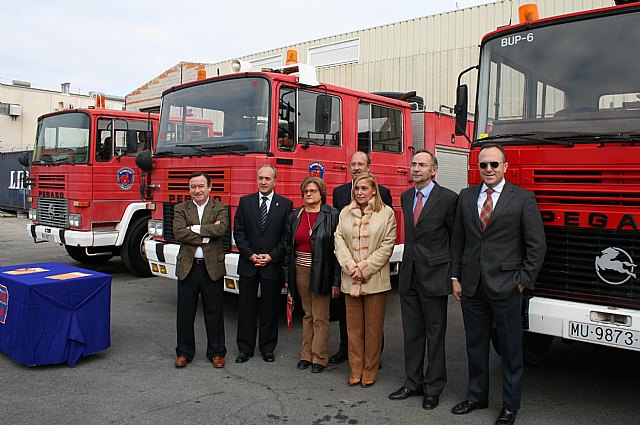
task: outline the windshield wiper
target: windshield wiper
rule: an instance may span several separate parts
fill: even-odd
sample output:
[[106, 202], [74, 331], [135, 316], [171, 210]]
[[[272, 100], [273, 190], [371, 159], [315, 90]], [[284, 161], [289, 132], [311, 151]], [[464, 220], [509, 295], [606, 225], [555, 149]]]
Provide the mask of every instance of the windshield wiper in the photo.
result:
[[168, 150], [170, 151], [165, 151], [157, 152], [153, 155], [156, 157], [164, 156], [177, 157], [181, 157], [185, 156], [183, 154], [179, 154], [173, 151]]
[[230, 150], [231, 145], [212, 145], [214, 146], [210, 146], [204, 147], [204, 149], [209, 150], [217, 150], [221, 151], [225, 153], [234, 154], [240, 156], [245, 156], [245, 153], [231, 149]]
[[[520, 142], [547, 143], [548, 144], [557, 144], [569, 147], [573, 147], [575, 145], [570, 141], [560, 140], [554, 137], [542, 136], [537, 136], [533, 137], [536, 133], [529, 132], [531, 133], [522, 133], [500, 134], [485, 137], [474, 141], [473, 146], [477, 147], [488, 141], [493, 140], [511, 139], [511, 141], [515, 143]], [[506, 144], [510, 143], [507, 140]], [[505, 142], [500, 142], [504, 144]]]
[[640, 141], [640, 133], [576, 133], [572, 134], [559, 136], [550, 136], [549, 139], [560, 140], [587, 140], [601, 143], [608, 142], [615, 142], [620, 141], [627, 142], [631, 142], [631, 143]]
[[209, 153], [198, 145], [192, 144], [176, 144], [176, 146], [181, 147], [185, 147], [190, 148], [196, 152], [197, 152], [207, 157], [211, 157], [211, 154]]

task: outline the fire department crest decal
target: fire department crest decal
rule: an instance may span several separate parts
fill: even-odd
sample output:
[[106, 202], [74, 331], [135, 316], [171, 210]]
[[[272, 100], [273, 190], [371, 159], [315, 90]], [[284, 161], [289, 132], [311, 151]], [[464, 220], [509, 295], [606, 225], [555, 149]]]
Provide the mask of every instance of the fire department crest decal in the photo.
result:
[[324, 166], [322, 163], [318, 162], [314, 162], [309, 165], [309, 175], [323, 179], [324, 175]]
[[605, 282], [612, 285], [619, 285], [624, 283], [631, 278], [636, 278], [635, 268], [638, 266], [633, 261], [630, 255], [625, 251], [616, 247], [609, 247], [601, 251], [601, 255], [596, 256], [595, 263], [596, 274]]
[[118, 170], [117, 177], [118, 183], [122, 190], [129, 190], [133, 186], [134, 180], [134, 171], [130, 168], [122, 168]]
[[9, 296], [7, 287], [3, 285], [0, 285], [0, 324], [5, 324], [8, 308], [8, 296]]

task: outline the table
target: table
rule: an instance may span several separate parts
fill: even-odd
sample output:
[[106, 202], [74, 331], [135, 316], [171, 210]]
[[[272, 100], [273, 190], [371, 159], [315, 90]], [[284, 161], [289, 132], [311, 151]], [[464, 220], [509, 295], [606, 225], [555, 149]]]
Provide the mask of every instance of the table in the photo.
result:
[[67, 362], [70, 367], [74, 366], [80, 357], [96, 353], [110, 347], [110, 320], [111, 276], [106, 274], [58, 263], [47, 262], [42, 263], [0, 267], [0, 351], [6, 354], [15, 361], [27, 365], [41, 365]]

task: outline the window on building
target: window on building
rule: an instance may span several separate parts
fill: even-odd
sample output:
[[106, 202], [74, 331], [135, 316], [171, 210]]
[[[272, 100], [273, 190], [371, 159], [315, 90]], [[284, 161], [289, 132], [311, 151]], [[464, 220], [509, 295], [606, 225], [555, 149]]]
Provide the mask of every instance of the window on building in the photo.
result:
[[308, 48], [308, 60], [310, 64], [315, 66], [320, 67], [353, 63], [357, 63], [359, 59], [360, 38], [345, 40], [314, 47]]
[[0, 102], [0, 114], [8, 115], [9, 114], [9, 110], [10, 104]]

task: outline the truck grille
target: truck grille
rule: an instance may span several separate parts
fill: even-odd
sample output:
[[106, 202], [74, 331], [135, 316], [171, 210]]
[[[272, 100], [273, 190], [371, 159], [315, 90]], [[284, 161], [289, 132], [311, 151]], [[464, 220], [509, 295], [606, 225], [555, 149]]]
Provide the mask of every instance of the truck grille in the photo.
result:
[[40, 224], [61, 228], [68, 228], [68, 203], [67, 199], [42, 198], [38, 198], [37, 203], [37, 208], [36, 212], [37, 216], [37, 220]]
[[534, 191], [539, 203], [548, 203], [625, 206], [635, 207], [640, 206], [640, 171], [620, 169], [587, 170], [555, 169], [544, 168], [533, 170], [532, 183], [529, 187]]
[[[599, 229], [586, 229], [546, 226], [547, 253], [544, 264], [532, 295], [547, 295], [555, 298], [576, 300], [593, 303], [631, 308], [640, 308], [640, 239], [636, 232]], [[602, 261], [603, 251], [609, 249], [614, 256], [611, 261]], [[601, 266], [598, 270], [603, 277], [611, 283], [607, 283], [598, 275], [596, 261], [599, 257]], [[624, 251], [631, 257], [630, 261], [620, 250]], [[615, 270], [616, 266], [623, 271]], [[628, 278], [624, 283], [618, 283]]]
[[38, 189], [59, 190], [65, 190], [66, 186], [65, 175], [63, 174], [39, 174], [37, 178]]
[[[173, 230], [174, 209], [175, 203], [163, 203], [163, 228], [164, 238], [166, 242], [172, 242], [177, 243]], [[222, 239], [222, 247], [224, 252], [231, 252], [231, 233], [229, 228]], [[229, 206], [228, 208], [229, 217], [231, 213]]]

